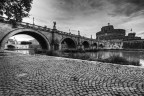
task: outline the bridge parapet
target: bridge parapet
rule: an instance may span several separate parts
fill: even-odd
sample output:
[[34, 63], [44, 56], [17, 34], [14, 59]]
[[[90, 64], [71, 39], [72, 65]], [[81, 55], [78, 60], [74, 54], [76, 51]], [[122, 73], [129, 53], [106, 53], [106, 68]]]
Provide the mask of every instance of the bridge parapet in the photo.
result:
[[0, 22], [10, 24], [14, 24], [14, 22], [17, 26], [21, 26], [25, 28], [29, 28], [42, 31], [51, 32], [53, 30], [51, 28], [47, 28], [45, 25], [44, 27], [42, 26], [36, 25], [25, 22], [15, 22], [13, 19], [7, 20], [8, 19], [4, 17], [0, 17]]
[[41, 31], [45, 32], [54, 33], [52, 32], [57, 33], [60, 35], [64, 35], [69, 37], [73, 37], [85, 40], [90, 41], [94, 41], [95, 39], [85, 37], [85, 36], [78, 35], [66, 32], [57, 30], [56, 28], [54, 32], [54, 29], [48, 28], [46, 27], [48, 26], [41, 26], [33, 24], [32, 24], [25, 22], [14, 22], [16, 21], [12, 19], [8, 20], [6, 19], [8, 18], [2, 17], [0, 15], [0, 22], [9, 24], [18, 26], [16, 27], [15, 28], [19, 27], [17, 28], [21, 27], [19, 28], [23, 27], [21, 28], [28, 28], [36, 30], [39, 32]]
[[[6, 20], [8, 19], [4, 17], [0, 17], [0, 22], [4, 23], [13, 24], [15, 22], [16, 24], [16, 25], [26, 28], [30, 28], [36, 30], [47, 32], [51, 32], [54, 30], [50, 28], [45, 27], [47, 26], [43, 26], [35, 25], [30, 23], [24, 22], [16, 22], [12, 19], [8, 20]], [[74, 34], [70, 33], [57, 30], [57, 31], [54, 32], [64, 35], [75, 37], [83, 38], [84, 39], [91, 40], [91, 39], [86, 37]]]
[[78, 37], [80, 35], [77, 35], [70, 33], [57, 30], [56, 33], [58, 33], [64, 35], [75, 37]]
[[32, 24], [24, 22], [17, 22], [17, 24], [25, 28], [31, 28], [37, 30], [48, 32], [51, 32], [52, 30], [53, 29], [47, 28], [45, 25], [44, 27], [42, 26]]

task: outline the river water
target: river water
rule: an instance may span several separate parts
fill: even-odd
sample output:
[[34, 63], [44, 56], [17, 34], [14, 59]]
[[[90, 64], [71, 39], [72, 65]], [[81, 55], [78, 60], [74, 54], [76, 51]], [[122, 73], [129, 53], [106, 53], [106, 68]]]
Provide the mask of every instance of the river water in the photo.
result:
[[[104, 51], [92, 52], [80, 53], [82, 54], [86, 54], [94, 58], [99, 59], [105, 59], [111, 56], [116, 56], [117, 55], [125, 58], [130, 61], [136, 61], [140, 62], [141, 65], [144, 66], [144, 52], [142, 51], [123, 51], [117, 50], [119, 51], [114, 50], [116, 51], [113, 50], [111, 51]], [[16, 52], [25, 54], [34, 55], [35, 54], [34, 50], [15, 50]], [[73, 53], [76, 54], [78, 53]]]

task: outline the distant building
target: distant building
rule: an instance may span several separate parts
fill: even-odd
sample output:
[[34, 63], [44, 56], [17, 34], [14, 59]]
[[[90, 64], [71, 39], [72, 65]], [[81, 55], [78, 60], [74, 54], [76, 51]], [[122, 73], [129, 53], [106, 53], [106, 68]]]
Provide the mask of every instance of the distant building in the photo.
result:
[[95, 39], [100, 40], [115, 40], [113, 39], [123, 40], [125, 37], [125, 30], [123, 29], [114, 29], [113, 25], [110, 25], [108, 22], [108, 26], [105, 26], [101, 28], [101, 31], [97, 32], [96, 35], [97, 38]]
[[123, 29], [114, 29], [113, 25], [110, 25], [108, 22], [108, 26], [104, 26], [100, 29], [102, 30], [96, 33], [96, 39], [99, 43], [98, 48], [107, 49], [122, 49], [123, 43], [122, 41], [125, 39], [125, 30]]
[[5, 43], [8, 44], [17, 44], [18, 42], [14, 39], [7, 39], [9, 40]]
[[141, 40], [141, 37], [136, 37], [136, 35], [135, 37], [136, 33], [129, 33], [127, 37], [126, 35], [124, 40], [126, 41], [127, 40]]
[[123, 41], [123, 48], [126, 49], [144, 49], [144, 39], [140, 39], [142, 40], [127, 40]]
[[5, 45], [5, 49], [15, 49], [16, 47], [15, 46], [17, 43], [17, 41], [12, 39], [8, 39], [8, 40]]
[[19, 45], [15, 45], [16, 49], [29, 49], [29, 45], [21, 45], [17, 44]]
[[[129, 43], [132, 44], [132, 42], [135, 43], [136, 42], [140, 44], [142, 44], [137, 47], [140, 48], [140, 46], [143, 46], [142, 43], [144, 40], [141, 39], [141, 37], [136, 37], [136, 35], [135, 37], [136, 33], [129, 33], [127, 37], [126, 35], [125, 37], [126, 33], [124, 29], [114, 29], [113, 25], [110, 25], [108, 22], [108, 26], [104, 26], [100, 29], [102, 30], [96, 33], [96, 40], [97, 40], [99, 44], [98, 43], [98, 48], [103, 49], [119, 49], [128, 48], [127, 43], [130, 47]], [[134, 46], [134, 44], [132, 45]], [[136, 46], [135, 47], [136, 49]]]
[[5, 49], [10, 49], [9, 46], [13, 46], [13, 49], [29, 49], [29, 45], [21, 45], [20, 42], [19, 42], [15, 39], [8, 39], [8, 40], [5, 45]]

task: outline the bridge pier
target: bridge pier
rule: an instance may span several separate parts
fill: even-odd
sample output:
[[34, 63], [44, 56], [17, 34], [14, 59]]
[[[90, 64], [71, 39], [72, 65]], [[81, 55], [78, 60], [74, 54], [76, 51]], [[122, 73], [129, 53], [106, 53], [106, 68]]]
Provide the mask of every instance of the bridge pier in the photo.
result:
[[78, 32], [78, 41], [77, 50], [82, 50], [80, 51], [84, 50], [83, 45], [82, 45], [80, 37], [81, 37], [80, 32], [79, 30]]
[[3, 52], [4, 50], [1, 46], [0, 48], [0, 52]]
[[56, 22], [53, 22], [54, 24], [52, 31], [52, 36], [51, 45], [50, 45], [51, 47], [51, 51], [54, 51], [55, 49], [55, 39], [54, 41], [56, 30], [57, 32], [56, 26]]
[[61, 47], [62, 47], [60, 43], [59, 46], [58, 50], [61, 51]]
[[4, 47], [3, 44], [0, 42], [0, 52], [3, 52], [4, 50], [5, 45]]

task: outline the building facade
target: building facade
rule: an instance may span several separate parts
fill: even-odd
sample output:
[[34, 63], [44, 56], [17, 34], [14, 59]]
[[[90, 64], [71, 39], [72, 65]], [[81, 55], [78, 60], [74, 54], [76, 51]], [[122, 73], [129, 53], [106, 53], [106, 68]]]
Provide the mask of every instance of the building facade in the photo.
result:
[[98, 48], [101, 49], [122, 49], [123, 43], [123, 41], [125, 37], [125, 30], [123, 29], [114, 29], [113, 25], [110, 25], [108, 22], [108, 26], [104, 26], [100, 29], [102, 30], [96, 33], [96, 39], [98, 42]]
[[108, 24], [108, 26], [105, 26], [101, 28], [101, 31], [97, 32], [96, 35], [97, 38], [95, 39], [100, 40], [112, 40], [116, 39], [119, 40], [123, 40], [125, 37], [125, 30], [123, 29], [114, 29], [113, 25]]
[[29, 49], [29, 45], [25, 45], [19, 44], [21, 43], [14, 39], [10, 39], [6, 42], [5, 47], [5, 49]]
[[[96, 39], [98, 43], [98, 48], [101, 49], [118, 49], [133, 48], [139, 48], [137, 49], [141, 48], [139, 49], [143, 48], [143, 43], [142, 43], [144, 40], [141, 39], [141, 37], [136, 37], [136, 33], [129, 33], [127, 37], [126, 35], [125, 37], [126, 33], [124, 29], [114, 29], [113, 25], [110, 25], [108, 22], [108, 26], [104, 26], [100, 29], [102, 30], [96, 33]], [[139, 46], [134, 46], [137, 45]]]

